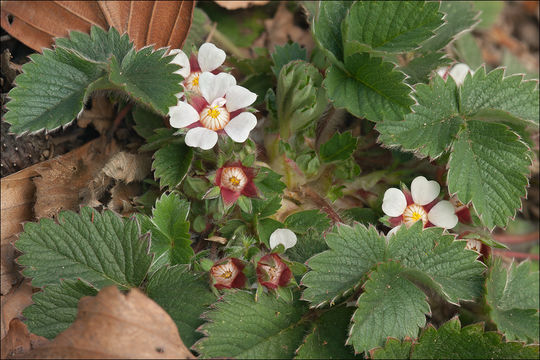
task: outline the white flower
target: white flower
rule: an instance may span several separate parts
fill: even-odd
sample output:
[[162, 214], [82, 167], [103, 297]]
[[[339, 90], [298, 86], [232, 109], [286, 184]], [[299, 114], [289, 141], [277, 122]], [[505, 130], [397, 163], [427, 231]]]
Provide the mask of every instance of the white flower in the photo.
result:
[[443, 68], [439, 68], [436, 73], [444, 79], [446, 79], [448, 75], [452, 76], [452, 77], [458, 86], [463, 85], [466, 75], [470, 72], [474, 76], [474, 71], [470, 69], [468, 65], [463, 63], [459, 63], [450, 68], [451, 67]]
[[472, 250], [477, 251], [475, 252], [481, 253], [482, 247], [482, 242], [479, 241], [475, 239], [467, 239], [467, 243], [465, 247], [465, 249]]
[[[384, 195], [382, 207], [383, 212], [392, 218], [397, 218], [398, 221], [403, 223], [409, 227], [417, 221], [421, 220], [424, 226], [429, 222], [434, 225], [448, 229], [455, 227], [458, 222], [458, 218], [455, 214], [454, 206], [448, 201], [444, 200], [435, 202], [440, 192], [440, 185], [435, 181], [428, 181], [424, 176], [419, 176], [414, 179], [411, 184], [411, 192], [408, 202], [406, 194], [400, 190], [395, 188], [391, 188], [386, 191]], [[389, 219], [392, 224], [396, 220]]]
[[270, 239], [270, 246], [272, 250], [281, 243], [286, 249], [293, 247], [297, 242], [297, 238], [294, 232], [288, 229], [281, 228], [276, 230], [271, 234]]
[[182, 68], [176, 72], [184, 77], [182, 84], [185, 89], [192, 92], [197, 95], [200, 95], [199, 78], [203, 72], [212, 72], [221, 66], [224, 62], [226, 57], [226, 53], [211, 43], [203, 43], [199, 49], [197, 57], [192, 55], [191, 63], [184, 51], [177, 49], [170, 50], [170, 54], [176, 54], [175, 58], [170, 62], [181, 66]]
[[202, 97], [193, 97], [190, 104], [181, 101], [175, 106], [169, 108], [170, 122], [171, 126], [178, 128], [191, 127], [186, 136], [185, 141], [188, 146], [200, 148], [206, 150], [211, 149], [217, 142], [219, 133], [225, 132], [233, 141], [240, 143], [246, 141], [251, 130], [256, 126], [257, 120], [254, 114], [247, 112], [237, 112], [252, 104], [256, 99], [257, 95], [245, 88], [237, 85], [234, 77], [226, 73], [213, 74], [209, 72], [204, 72], [200, 75], [199, 84]]

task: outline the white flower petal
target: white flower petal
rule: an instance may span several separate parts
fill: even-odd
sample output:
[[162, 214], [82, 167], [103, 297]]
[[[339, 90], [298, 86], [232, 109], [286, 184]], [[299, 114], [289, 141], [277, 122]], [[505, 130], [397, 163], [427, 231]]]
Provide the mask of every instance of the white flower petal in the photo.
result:
[[294, 232], [288, 229], [277, 229], [271, 234], [270, 239], [270, 246], [272, 250], [281, 243], [287, 249], [293, 247], [297, 242], [297, 238]]
[[171, 63], [176, 64], [182, 67], [182, 68], [174, 72], [181, 75], [185, 78], [184, 79], [188, 77], [190, 73], [190, 65], [189, 60], [186, 54], [181, 50], [177, 49], [172, 49], [169, 54], [172, 55], [176, 54], [176, 55], [171, 62]]
[[452, 76], [458, 86], [462, 84], [463, 84], [464, 81], [466, 76], [470, 71], [473, 75], [474, 73], [470, 68], [469, 66], [463, 63], [458, 63], [460, 64], [457, 64], [450, 70], [449, 75]]
[[432, 180], [428, 181], [424, 176], [418, 176], [412, 181], [411, 186], [411, 193], [414, 203], [420, 205], [424, 205], [428, 204], [437, 198], [440, 192], [440, 186], [437, 182]]
[[216, 75], [209, 72], [203, 72], [199, 78], [199, 88], [202, 95], [207, 101], [210, 105], [213, 101], [218, 98], [223, 97], [228, 89], [236, 84], [236, 79], [232, 75], [225, 73], [220, 73]]
[[429, 211], [428, 216], [429, 221], [436, 226], [448, 229], [451, 229], [456, 226], [458, 222], [458, 218], [455, 214], [455, 209], [453, 205], [449, 201], [443, 200], [438, 203]]
[[242, 108], [244, 108], [254, 103], [257, 97], [257, 95], [249, 90], [241, 86], [236, 85], [230, 87], [226, 92], [225, 96], [227, 100], [226, 108], [230, 112], [232, 112]]
[[179, 101], [177, 105], [169, 108], [170, 124], [173, 127], [178, 128], [182, 128], [192, 124], [196, 122], [200, 119], [198, 112], [190, 105], [184, 102]]
[[224, 63], [226, 57], [226, 53], [222, 50], [218, 48], [212, 43], [203, 43], [199, 49], [198, 58], [198, 62], [200, 67], [203, 72], [214, 70]]
[[202, 127], [198, 127], [189, 130], [186, 135], [185, 140], [186, 145], [193, 147], [198, 147], [204, 150], [208, 150], [212, 148], [216, 144], [218, 139], [218, 135], [215, 131]]
[[251, 130], [256, 126], [257, 122], [256, 116], [251, 113], [247, 112], [243, 112], [238, 115], [231, 120], [224, 128], [224, 130], [229, 136], [233, 141], [240, 143], [244, 142], [248, 137]]
[[405, 196], [403, 192], [396, 188], [388, 188], [385, 193], [383, 200], [382, 209], [385, 214], [391, 217], [396, 217], [402, 215], [404, 211], [407, 206], [407, 201]]

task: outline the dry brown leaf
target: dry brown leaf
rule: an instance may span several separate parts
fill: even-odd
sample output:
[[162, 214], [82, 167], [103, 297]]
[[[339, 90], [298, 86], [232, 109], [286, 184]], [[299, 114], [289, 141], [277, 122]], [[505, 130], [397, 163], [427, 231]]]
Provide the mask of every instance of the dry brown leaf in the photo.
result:
[[113, 105], [106, 96], [94, 95], [91, 100], [91, 107], [88, 109], [84, 109], [81, 114], [77, 118], [77, 125], [82, 128], [86, 128], [91, 123], [100, 134], [104, 134], [111, 126], [116, 114]]
[[20, 356], [37, 347], [42, 346], [48, 342], [49, 340], [43, 337], [29, 333], [29, 332], [25, 324], [20, 319], [14, 318], [9, 325], [9, 330], [6, 336], [1, 341], [1, 359], [11, 358], [15, 356], [20, 357]]
[[106, 137], [100, 137], [64, 155], [39, 164], [35, 169], [39, 176], [33, 179], [36, 189], [36, 200], [34, 208], [35, 217], [39, 219], [43, 217], [52, 217], [62, 210], [79, 210], [80, 193], [100, 171], [108, 160], [120, 150], [113, 139], [109, 144]]
[[27, 279], [17, 287], [13, 287], [7, 295], [1, 297], [1, 320], [0, 339], [3, 339], [7, 334], [11, 320], [20, 316], [23, 309], [32, 304], [32, 287], [30, 284], [30, 279]]
[[8, 33], [36, 51], [41, 52], [43, 48], [50, 48], [53, 44], [53, 37], [67, 37], [70, 30], [77, 30], [89, 33], [91, 26], [96, 25], [106, 29], [113, 25], [122, 33], [127, 31], [138, 49], [149, 44], [158, 47], [170, 46], [174, 48], [181, 48], [188, 33], [191, 25], [195, 1], [93, 1], [2, 1], [2, 10], [1, 25]]
[[262, 34], [264, 38], [260, 38], [256, 41], [257, 46], [264, 45], [273, 53], [275, 45], [284, 45], [289, 41], [296, 42], [303, 46], [310, 52], [314, 46], [314, 41], [309, 31], [301, 28], [294, 23], [294, 15], [289, 11], [284, 3], [281, 3], [276, 12], [273, 19], [268, 19], [264, 21], [266, 32]]
[[111, 190], [111, 199], [107, 205], [108, 208], [122, 215], [123, 216], [127, 216], [132, 213], [136, 211], [133, 203], [133, 199], [141, 194], [142, 190], [142, 187], [140, 183], [133, 183], [127, 184], [120, 182], [115, 185]]
[[163, 309], [137, 289], [133, 289], [126, 295], [122, 294], [115, 286], [110, 286], [101, 290], [96, 297], [84, 297], [79, 302], [77, 318], [71, 326], [56, 337], [53, 341], [26, 354], [26, 358], [98, 358], [102, 359], [113, 358], [131, 359], [136, 358], [195, 358], [182, 342], [175, 323]]
[[215, 0], [215, 3], [228, 10], [244, 9], [245, 8], [252, 6], [261, 6], [265, 5], [270, 2], [268, 1], [239, 1], [231, 0], [229, 1], [225, 0], [223, 1]]
[[105, 165], [102, 170], [104, 174], [116, 180], [124, 181], [126, 183], [130, 183], [134, 181], [142, 181], [151, 170], [151, 157], [139, 154], [135, 154], [124, 152], [119, 152], [112, 157]]
[[0, 291], [1, 295], [6, 295], [11, 290], [12, 286], [19, 282], [22, 279], [22, 275], [19, 273], [18, 268], [15, 262], [15, 258], [17, 257], [17, 252], [14, 246], [14, 243], [17, 237], [15, 236], [11, 236], [13, 237], [7, 238], [5, 242], [3, 240], [0, 250]]

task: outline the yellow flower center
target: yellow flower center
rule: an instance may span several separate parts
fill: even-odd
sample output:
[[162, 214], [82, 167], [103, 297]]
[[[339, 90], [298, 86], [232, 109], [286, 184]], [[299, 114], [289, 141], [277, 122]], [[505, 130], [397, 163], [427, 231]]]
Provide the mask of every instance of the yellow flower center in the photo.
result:
[[403, 214], [403, 222], [404, 222], [406, 226], [410, 226], [419, 220], [422, 220], [423, 225], [424, 225], [428, 222], [428, 218], [427, 213], [422, 206], [415, 204], [410, 204], [405, 210]]
[[199, 78], [201, 74], [201, 72], [193, 72], [184, 80], [183, 84], [186, 90], [194, 93], [197, 95], [201, 95], [199, 87]]
[[213, 107], [215, 108], [210, 108], [208, 111], [208, 116], [213, 117], [211, 118], [216, 119], [220, 114], [219, 109], [218, 111], [217, 106]]
[[205, 107], [200, 114], [200, 120], [203, 126], [211, 130], [216, 131], [223, 129], [230, 121], [230, 114], [224, 106], [216, 105], [210, 105]]
[[192, 81], [191, 84], [192, 82], [192, 87], [198, 87], [199, 85], [199, 76], [195, 76]]
[[233, 191], [237, 192], [242, 191], [248, 181], [247, 177], [241, 168], [237, 167], [225, 167], [222, 172], [222, 180], [221, 182], [223, 186]]
[[219, 276], [225, 279], [229, 279], [233, 274], [232, 271], [228, 270], [227, 270], [220, 275]]

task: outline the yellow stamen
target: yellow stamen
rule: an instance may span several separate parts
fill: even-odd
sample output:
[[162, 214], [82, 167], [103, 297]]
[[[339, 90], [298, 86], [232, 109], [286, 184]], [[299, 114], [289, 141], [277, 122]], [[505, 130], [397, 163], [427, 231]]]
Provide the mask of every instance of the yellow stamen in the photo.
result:
[[215, 119], [219, 116], [220, 112], [217, 108], [218, 107], [216, 107], [208, 109], [208, 116], [213, 117], [211, 118]]
[[428, 222], [428, 218], [427, 213], [423, 207], [419, 205], [415, 204], [410, 204], [405, 210], [403, 214], [403, 221], [405, 225], [410, 226], [416, 222], [417, 221], [421, 220], [424, 225]]
[[240, 184], [240, 180], [237, 177], [233, 176], [229, 179], [229, 180], [232, 185], [234, 186], [238, 186]]
[[223, 273], [224, 274], [218, 275], [221, 277], [225, 279], [229, 279], [232, 275], [232, 271], [228, 270]]
[[194, 87], [199, 85], [199, 76], [195, 76], [192, 81], [192, 86]]

